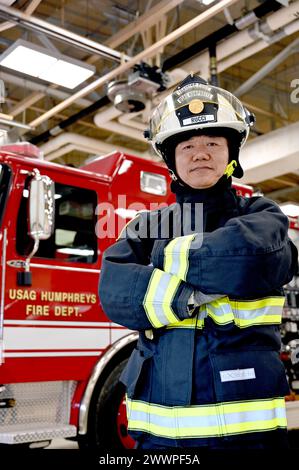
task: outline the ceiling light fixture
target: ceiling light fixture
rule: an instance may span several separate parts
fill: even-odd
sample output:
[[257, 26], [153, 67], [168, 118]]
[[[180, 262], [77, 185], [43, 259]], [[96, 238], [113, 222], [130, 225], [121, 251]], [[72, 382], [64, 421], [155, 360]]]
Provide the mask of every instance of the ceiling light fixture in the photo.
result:
[[59, 53], [31, 43], [23, 40], [19, 39], [6, 49], [0, 57], [0, 65], [31, 76], [42, 79], [55, 84], [71, 89], [75, 88], [90, 77], [95, 73], [95, 67], [86, 63], [69, 57]]
[[200, 1], [203, 5], [207, 6], [214, 2], [216, 0], [200, 0]]

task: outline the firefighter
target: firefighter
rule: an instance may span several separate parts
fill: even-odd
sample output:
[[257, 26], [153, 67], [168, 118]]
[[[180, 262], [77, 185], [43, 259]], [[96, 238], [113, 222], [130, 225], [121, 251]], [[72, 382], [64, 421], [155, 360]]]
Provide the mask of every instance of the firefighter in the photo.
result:
[[[238, 196], [232, 186], [232, 176], [239, 178], [243, 175], [238, 153], [248, 136], [253, 117], [237, 98], [227, 91], [210, 85], [199, 76], [190, 75], [155, 108], [151, 118], [148, 138], [169, 169], [172, 179], [171, 188], [176, 196], [176, 203], [156, 211], [141, 212], [126, 227], [117, 242], [104, 252], [99, 291], [102, 306], [112, 321], [139, 332], [139, 340], [120, 379], [126, 386], [126, 401], [129, 432], [140, 449], [181, 448], [238, 449], [287, 447], [287, 427], [284, 396], [289, 393], [284, 367], [279, 357], [280, 347], [279, 327], [284, 303], [283, 286], [291, 280], [297, 269], [297, 250], [288, 237], [288, 220], [275, 202], [260, 196], [246, 198]], [[192, 223], [185, 223], [189, 216]]]

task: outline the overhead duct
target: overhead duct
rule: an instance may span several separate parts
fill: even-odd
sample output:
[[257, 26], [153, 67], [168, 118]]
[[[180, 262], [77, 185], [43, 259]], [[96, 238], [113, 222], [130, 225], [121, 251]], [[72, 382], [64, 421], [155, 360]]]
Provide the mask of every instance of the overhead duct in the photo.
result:
[[234, 33], [244, 29], [255, 23], [259, 19], [271, 12], [276, 11], [281, 8], [281, 4], [272, 0], [267, 0], [247, 14], [237, 20], [232, 24], [228, 24], [188, 47], [164, 61], [162, 69], [165, 72], [179, 65], [181, 66], [185, 62], [191, 58], [198, 55], [202, 51], [209, 48], [211, 44], [216, 44], [220, 41], [227, 38]]
[[244, 176], [241, 180], [242, 183], [254, 184], [269, 179], [277, 177], [282, 174], [292, 172], [299, 169], [299, 121], [288, 126], [283, 127], [258, 137], [251, 141], [247, 142], [245, 146], [240, 153], [240, 159], [244, 172]]
[[[249, 51], [256, 46], [261, 50], [269, 46], [269, 43], [262, 40], [254, 42], [247, 30], [236, 33], [233, 37], [221, 42], [217, 47], [218, 65], [218, 71], [220, 72], [224, 70], [229, 66], [233, 65], [243, 58], [252, 55]], [[297, 17], [297, 12], [299, 9], [299, 0], [298, 0], [288, 8], [279, 10], [267, 17], [267, 23], [273, 28], [280, 28], [280, 35], [286, 36], [299, 30], [299, 20], [292, 21]], [[209, 75], [209, 52], [205, 51], [194, 59], [184, 65], [184, 69], [174, 69], [168, 72], [170, 80], [172, 86], [181, 80], [185, 78], [188, 72], [200, 70], [202, 76], [207, 79]], [[102, 128], [103, 119], [101, 118], [102, 112], [95, 114], [94, 120], [95, 124]], [[155, 105], [165, 96], [166, 92], [163, 92], [154, 98]], [[105, 128], [108, 129], [111, 123], [105, 121]], [[130, 135], [131, 129], [127, 129], [128, 135]], [[241, 49], [242, 50], [234, 55], [235, 51]], [[238, 56], [238, 60], [235, 60], [235, 55]], [[288, 20], [292, 23], [285, 24]], [[131, 121], [131, 126], [135, 121]], [[247, 44], [253, 44], [249, 46]]]
[[[263, 31], [267, 31], [273, 35], [271, 41], [269, 36], [269, 43], [263, 39], [259, 39], [252, 33], [256, 27], [247, 28], [222, 41], [217, 44], [218, 72], [221, 73], [222, 71], [246, 58], [267, 47], [272, 43], [297, 31], [296, 26], [298, 20], [299, 0], [297, 0], [286, 8], [282, 8], [275, 12], [267, 16], [263, 22], [261, 27]], [[209, 56], [208, 51], [204, 51], [183, 65], [186, 72], [199, 71], [204, 78], [208, 78], [209, 72]], [[291, 26], [294, 22], [294, 27]]]
[[[63, 133], [40, 147], [40, 149], [44, 154], [45, 160], [53, 160], [72, 150], [80, 150], [92, 154], [105, 154], [117, 151], [121, 151], [125, 153], [129, 153], [129, 149], [118, 146], [117, 147], [97, 139], [79, 135], [74, 133]], [[150, 154], [146, 152], [144, 153], [134, 152], [134, 154], [149, 159], [151, 158]]]
[[30, 139], [30, 143], [37, 145], [38, 143], [47, 141], [51, 136], [54, 136], [60, 133], [65, 129], [76, 122], [84, 117], [105, 106], [110, 102], [108, 97], [104, 96], [86, 108], [83, 109], [71, 116], [65, 119], [58, 124], [54, 127], [46, 131], [41, 134]]
[[86, 86], [84, 88], [73, 94], [73, 96], [55, 106], [43, 114], [32, 121], [30, 125], [36, 127], [54, 115], [67, 107], [78, 99], [88, 94], [96, 89], [105, 85], [105, 84], [131, 69], [134, 65], [139, 64], [146, 59], [153, 57], [157, 53], [164, 47], [210, 19], [225, 8], [237, 2], [239, 0], [220, 0], [219, 2], [201, 13], [170, 33], [165, 36], [144, 50], [138, 53], [127, 62], [123, 63], [107, 73]]

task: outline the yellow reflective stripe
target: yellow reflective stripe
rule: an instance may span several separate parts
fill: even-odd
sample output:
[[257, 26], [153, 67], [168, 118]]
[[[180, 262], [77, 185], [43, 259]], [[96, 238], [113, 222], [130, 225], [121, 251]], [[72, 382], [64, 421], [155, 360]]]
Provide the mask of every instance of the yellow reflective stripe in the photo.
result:
[[186, 407], [168, 407], [159, 405], [155, 405], [144, 402], [131, 400], [127, 399], [128, 428], [132, 430], [147, 432], [161, 437], [176, 438], [188, 438], [217, 437], [248, 432], [255, 432], [273, 430], [279, 428], [286, 428], [287, 425], [284, 398], [278, 398], [263, 400], [254, 400], [243, 402], [222, 403], [213, 405], [193, 405]]
[[281, 323], [282, 311], [285, 300], [285, 297], [270, 297], [256, 300], [240, 301], [231, 300], [227, 297], [222, 298], [205, 305], [209, 317], [210, 316], [217, 325], [225, 325], [234, 322], [238, 327], [243, 328], [256, 325], [279, 324]]
[[166, 326], [166, 329], [183, 328], [195, 328], [202, 329], [204, 325], [204, 320], [202, 319], [198, 319], [195, 317], [193, 318], [187, 319], [174, 323], [172, 323]]
[[238, 301], [231, 300], [230, 302], [236, 310], [253, 310], [261, 308], [266, 307], [272, 306], [283, 307], [285, 302], [285, 298], [284, 296], [280, 296], [278, 297], [268, 297], [256, 300]]
[[179, 278], [185, 281], [188, 273], [189, 263], [189, 251], [191, 243], [195, 236], [195, 234], [194, 234], [186, 236], [181, 238], [185, 238], [184, 242], [181, 244], [180, 263], [180, 269], [177, 275]]
[[220, 316], [214, 314], [214, 312], [210, 309], [209, 308], [207, 303], [206, 308], [209, 317], [211, 317], [214, 322], [215, 323], [219, 325], [224, 325], [235, 322], [234, 321], [234, 318], [230, 315], [232, 314], [224, 314]]
[[[197, 328], [202, 329], [204, 326], [204, 318], [208, 316], [218, 325], [222, 326], [233, 323], [240, 328], [244, 328], [259, 325], [272, 325], [281, 323], [282, 311], [285, 300], [285, 297], [270, 297], [257, 300], [241, 301], [237, 301], [231, 300], [227, 297], [223, 297], [207, 304], [201, 305], [199, 316], [182, 321], [168, 321], [168, 328]], [[166, 325], [165, 321], [161, 324]], [[196, 317], [198, 322], [196, 325]]]
[[206, 311], [207, 311], [207, 315], [211, 317], [216, 324], [222, 325], [234, 322], [234, 317], [228, 297], [225, 297], [218, 300], [213, 301], [205, 305]]
[[164, 252], [164, 272], [170, 272], [178, 276], [180, 279], [185, 281], [188, 273], [189, 263], [189, 251], [191, 243], [195, 236], [195, 234], [185, 236], [181, 237], [177, 237], [173, 240], [165, 247]]
[[164, 272], [158, 269], [154, 269], [150, 279], [143, 303], [144, 308], [148, 318], [152, 325], [156, 328], [161, 327], [170, 323], [175, 323], [179, 321], [179, 319], [173, 311], [171, 304], [181, 281], [177, 277]]
[[177, 237], [168, 243], [164, 250], [164, 271], [167, 272], [171, 272], [172, 261], [172, 253], [174, 249], [176, 244], [178, 244], [180, 240], [178, 239], [181, 237]]
[[270, 315], [260, 316], [254, 319], [248, 320], [235, 317], [234, 321], [236, 325], [237, 326], [241, 328], [248, 327], [256, 325], [271, 324], [280, 324], [281, 322], [281, 314], [279, 315]]
[[213, 415], [217, 412], [217, 408], [220, 408], [227, 413], [232, 413], [249, 411], [270, 410], [277, 408], [285, 408], [285, 401], [284, 397], [280, 397], [265, 399], [228, 402], [218, 403], [210, 405], [200, 405], [178, 406], [169, 406], [149, 403], [144, 401], [131, 399], [126, 396], [126, 405], [135, 410], [147, 412], [149, 411], [154, 414], [161, 416], [171, 417], [174, 414], [179, 417], [207, 416]]

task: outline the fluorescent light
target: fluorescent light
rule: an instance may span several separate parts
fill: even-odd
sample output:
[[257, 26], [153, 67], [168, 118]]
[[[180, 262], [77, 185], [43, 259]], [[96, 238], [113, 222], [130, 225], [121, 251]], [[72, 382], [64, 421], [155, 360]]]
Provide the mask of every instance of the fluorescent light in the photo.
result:
[[90, 77], [94, 72], [90, 70], [74, 64], [67, 62], [64, 60], [58, 60], [53, 64], [46, 70], [39, 75], [39, 78], [46, 80], [50, 82], [55, 83], [62, 86], [73, 89], [81, 83]]
[[285, 203], [280, 205], [281, 211], [288, 216], [293, 217], [298, 217], [299, 215], [299, 205], [294, 203], [288, 202], [290, 203]]
[[0, 63], [5, 67], [30, 75], [34, 77], [39, 77], [40, 73], [42, 73], [43, 69], [49, 67], [54, 64], [58, 60], [54, 57], [51, 57], [43, 53], [38, 52], [23, 46], [19, 45], [7, 56], [3, 59], [2, 61], [0, 57]]
[[95, 67], [85, 63], [63, 55], [58, 52], [49, 51], [45, 48], [36, 45], [23, 40], [18, 40], [7, 49], [0, 57], [0, 65], [34, 77], [42, 79], [70, 89], [77, 87], [77, 86], [95, 73]]
[[200, 0], [200, 1], [202, 4], [207, 6], [208, 5], [209, 5], [215, 1], [216, 0]]

